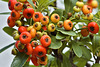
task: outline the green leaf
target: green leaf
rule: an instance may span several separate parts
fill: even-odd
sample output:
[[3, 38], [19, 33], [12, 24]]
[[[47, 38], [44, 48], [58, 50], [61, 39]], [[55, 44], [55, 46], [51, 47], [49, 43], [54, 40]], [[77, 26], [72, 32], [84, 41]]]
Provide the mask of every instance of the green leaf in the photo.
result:
[[92, 44], [93, 54], [94, 55], [97, 48], [100, 47], [100, 43], [99, 39], [100, 41], [100, 36], [96, 35], [94, 35], [92, 42], [93, 46]]
[[92, 56], [91, 55], [90, 51], [88, 50], [89, 49], [83, 46], [81, 46], [82, 51], [84, 58], [85, 58], [89, 60], [90, 60]]
[[12, 34], [16, 29], [8, 27], [4, 27], [3, 30], [5, 32], [9, 35], [12, 36]]
[[1, 0], [7, 2], [10, 0]]
[[51, 39], [51, 43], [49, 47], [50, 48], [54, 49], [58, 49], [62, 46], [62, 42], [56, 39], [55, 36], [52, 36]]
[[66, 37], [66, 36], [62, 34], [59, 32], [57, 32], [56, 37], [56, 39], [60, 40]]
[[69, 60], [66, 56], [67, 55], [63, 54], [63, 67], [72, 67], [72, 66]]
[[62, 9], [58, 9], [54, 11], [50, 14], [50, 18], [52, 14], [57, 13], [60, 17], [61, 20], [63, 15], [63, 10]]
[[5, 15], [10, 14], [11, 14], [11, 12], [2, 12], [4, 13], [0, 13], [0, 15], [4, 14], [2, 15], [7, 14]]
[[83, 67], [87, 64], [85, 63], [88, 61], [83, 58], [74, 57], [73, 62], [77, 67]]
[[[78, 0], [64, 0], [65, 9], [66, 13], [70, 12], [73, 12], [73, 5], [74, 7], [76, 5], [76, 1]], [[66, 16], [67, 14], [64, 15]]]
[[92, 67], [100, 67], [100, 64], [96, 63], [95, 64], [94, 63]]
[[91, 22], [88, 20], [80, 20], [82, 19], [78, 20], [74, 19], [76, 20], [70, 20], [73, 22]]
[[18, 53], [18, 56], [17, 54], [13, 61], [11, 65], [11, 67], [23, 67], [27, 60], [29, 56], [24, 53]]
[[57, 0], [38, 0], [39, 4], [37, 10], [38, 11], [42, 12], [40, 11], [42, 11], [54, 2]]
[[100, 0], [97, 0], [99, 4], [98, 5], [98, 10], [100, 10]]
[[76, 33], [73, 31], [67, 31], [63, 28], [57, 28], [55, 29], [65, 35], [76, 36]]
[[49, 67], [58, 67], [57, 60], [55, 57], [51, 62]]
[[48, 59], [48, 61], [46, 62], [48, 62], [46, 66], [44, 67], [50, 67], [52, 61], [54, 61], [55, 57], [54, 57], [51, 55], [47, 55]]
[[5, 48], [0, 49], [0, 53], [4, 51], [9, 48], [15, 44], [15, 42], [9, 45], [4, 47]]
[[35, 10], [34, 4], [33, 4], [32, 0], [27, 0], [32, 6], [34, 9]]
[[76, 41], [73, 41], [72, 43], [72, 47], [74, 51], [75, 54], [79, 57], [83, 56], [82, 55], [82, 49], [81, 48]]

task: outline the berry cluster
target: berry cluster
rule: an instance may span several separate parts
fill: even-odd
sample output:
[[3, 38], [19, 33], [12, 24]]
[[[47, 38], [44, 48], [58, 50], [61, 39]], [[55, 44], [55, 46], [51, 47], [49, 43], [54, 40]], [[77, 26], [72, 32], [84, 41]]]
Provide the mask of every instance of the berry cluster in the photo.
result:
[[[97, 8], [98, 4], [96, 0], [88, 0], [86, 4], [82, 3], [84, 2], [78, 1], [76, 2], [76, 6], [73, 7], [73, 10], [76, 12], [81, 12], [81, 10], [83, 14], [82, 17], [84, 20], [88, 20], [92, 22], [90, 22], [89, 22], [87, 26], [83, 26], [82, 28], [83, 28], [81, 31], [82, 36], [86, 37], [89, 33], [90, 32], [94, 34], [98, 33], [99, 29], [99, 27], [97, 23], [93, 21], [92, 21], [93, 17], [92, 10], [93, 12], [93, 8]], [[81, 16], [79, 13], [76, 13], [75, 16], [75, 18], [79, 20]], [[84, 30], [84, 28], [85, 28], [85, 29]]]
[[[60, 18], [59, 14], [55, 13], [51, 14], [53, 15], [47, 16], [42, 14], [42, 12], [38, 12], [34, 10], [32, 5], [28, 2], [26, 1], [28, 0], [19, 0], [18, 2], [15, 0], [9, 0], [9, 1], [8, 5], [10, 10], [11, 10], [11, 15], [9, 16], [7, 20], [8, 26], [12, 28], [12, 27], [16, 26], [18, 27], [17, 30], [12, 33], [12, 35], [14, 39], [15, 41], [16, 39], [15, 47], [12, 51], [12, 53], [16, 55], [18, 51], [19, 52], [23, 52], [28, 55], [29, 55], [29, 60], [28, 58], [27, 62], [31, 60], [35, 66], [44, 65], [48, 64], [47, 63], [48, 58], [47, 58], [46, 54], [48, 54], [52, 51], [51, 50], [49, 47], [51, 43], [51, 37], [49, 37], [53, 34], [54, 35], [53, 31], [54, 33], [58, 27], [61, 28], [63, 27], [66, 31], [68, 31], [72, 30], [73, 26], [73, 24], [71, 20], [69, 19], [62, 21], [60, 21], [61, 16]], [[86, 20], [86, 19], [88, 20], [92, 20], [93, 18], [93, 16], [92, 11], [94, 7], [95, 9], [98, 5], [96, 0], [88, 0], [88, 1], [84, 6], [84, 3], [79, 1], [76, 2], [76, 6], [73, 7], [73, 9], [75, 12], [79, 12], [82, 11], [84, 15], [82, 18]], [[86, 37], [89, 33], [90, 32], [94, 34], [95, 34], [99, 31], [99, 27], [97, 23], [95, 22], [89, 22], [87, 26], [83, 26], [81, 32], [82, 36]], [[78, 13], [75, 14], [75, 19], [80, 19], [80, 14]], [[34, 4], [35, 7], [36, 5], [36, 1], [34, 0], [32, 0]]]
[[[11, 15], [9, 16], [7, 20], [8, 26], [12, 28], [13, 27], [16, 25], [18, 27], [17, 30], [12, 33], [12, 35], [14, 39], [15, 41], [16, 39], [15, 48], [12, 49], [12, 54], [16, 55], [18, 51], [19, 52], [23, 52], [27, 54], [28, 56], [29, 54], [29, 60], [28, 58], [27, 62], [30, 61], [30, 58], [32, 62], [35, 66], [42, 65], [46, 65], [47, 63], [48, 58], [47, 58], [46, 54], [48, 54], [48, 50], [51, 50], [47, 47], [51, 44], [51, 39], [49, 35], [48, 36], [47, 32], [44, 32], [47, 30], [47, 26], [48, 26], [48, 30], [51, 31], [49, 32], [55, 31], [55, 25], [53, 23], [48, 25], [49, 22], [49, 17], [47, 16], [42, 16], [44, 15], [40, 12], [35, 12], [31, 4], [26, 1], [28, 0], [19, 0], [18, 2], [15, 0], [9, 0], [9, 1], [8, 5], [10, 10], [11, 10]], [[59, 19], [58, 15], [59, 17], [58, 13], [56, 17], [56, 14], [53, 14], [55, 15], [51, 17], [52, 21], [54, 21], [55, 20], [54, 17], [56, 18], [56, 23], [57, 21], [58, 23]], [[31, 20], [29, 25], [28, 22], [25, 20], [29, 20], [30, 18], [32, 21]], [[35, 1], [33, 0], [34, 6], [36, 5]]]

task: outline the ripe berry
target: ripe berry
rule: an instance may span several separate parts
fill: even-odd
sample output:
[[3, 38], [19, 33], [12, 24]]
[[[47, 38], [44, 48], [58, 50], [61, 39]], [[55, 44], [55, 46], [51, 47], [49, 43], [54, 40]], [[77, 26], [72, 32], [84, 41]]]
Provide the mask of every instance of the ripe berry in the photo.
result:
[[38, 61], [40, 65], [46, 65], [48, 60], [47, 56], [45, 55], [46, 56], [40, 57]]
[[83, 7], [84, 3], [79, 1], [77, 1], [76, 4], [76, 6], [81, 7]]
[[37, 57], [42, 57], [46, 55], [46, 48], [45, 48], [41, 45], [37, 46], [35, 49], [35, 53]]
[[14, 20], [18, 20], [20, 17], [20, 12], [18, 11], [12, 10], [11, 14], [11, 18]]
[[63, 21], [59, 21], [57, 24], [57, 26], [61, 28], [62, 26], [63, 28]]
[[23, 49], [19, 49], [18, 44], [19, 46], [20, 41], [16, 41], [15, 46], [18, 50], [19, 52], [23, 52], [25, 50]]
[[21, 11], [23, 7], [23, 4], [19, 2], [18, 2], [14, 5], [14, 9], [17, 11]]
[[43, 47], [48, 47], [51, 43], [51, 38], [47, 35], [43, 35], [40, 40], [41, 43]]
[[65, 20], [64, 22], [64, 26], [65, 30], [71, 30], [73, 26], [73, 23], [69, 20]]
[[93, 18], [93, 14], [91, 13], [89, 14], [87, 14], [87, 18], [88, 20], [92, 20]]
[[78, 6], [74, 6], [73, 9], [75, 12], [80, 12], [80, 8]]
[[93, 13], [92, 12], [92, 7], [87, 5], [84, 5], [82, 8], [82, 12], [85, 14]]
[[[82, 29], [81, 31], [81, 35], [84, 37], [86, 37], [89, 33], [88, 29]], [[87, 28], [87, 26], [83, 26], [82, 28]]]
[[51, 22], [48, 26], [48, 31], [53, 32], [55, 31], [55, 25], [52, 23]]
[[15, 0], [9, 0], [8, 5], [9, 9], [12, 10], [14, 9], [14, 5], [15, 5], [17, 1]]
[[51, 20], [54, 24], [55, 23], [59, 22], [60, 18], [61, 17], [57, 14], [55, 13], [51, 15]]
[[19, 20], [18, 19], [15, 23], [16, 26], [18, 27], [22, 26], [22, 22]]
[[33, 24], [33, 28], [37, 30], [40, 30], [41, 28], [41, 23], [40, 22], [36, 22]]
[[36, 66], [39, 66], [38, 60], [36, 56], [32, 56], [31, 59], [32, 63]]
[[40, 39], [42, 37], [42, 33], [41, 32], [37, 32], [36, 34], [36, 38]]
[[33, 27], [30, 31], [31, 36], [33, 39], [36, 35], [36, 31]]
[[15, 20], [12, 19], [10, 15], [7, 20], [7, 23], [9, 27], [14, 27], [15, 25]]
[[43, 16], [43, 18], [42, 16], [40, 20], [42, 24], [43, 25], [47, 25], [49, 22], [49, 18], [47, 16]]
[[97, 23], [95, 22], [90, 22], [88, 25], [88, 29], [90, 32], [95, 34], [98, 33], [99, 29], [99, 27]]
[[34, 47], [38, 46], [38, 42], [36, 41], [32, 41], [31, 43], [32, 47]]
[[27, 45], [26, 43], [25, 49], [26, 50], [24, 50], [27, 55], [31, 55], [33, 52], [33, 48], [29, 42]]
[[20, 34], [20, 38], [19, 38], [22, 44], [26, 44], [30, 42], [31, 40], [31, 34], [27, 32], [23, 32]]
[[32, 17], [34, 13], [34, 9], [32, 8], [26, 8], [28, 9], [24, 9], [23, 13], [24, 17], [28, 19], [32, 18]]
[[21, 25], [18, 29], [19, 34], [23, 33], [21, 32], [26, 32], [27, 31], [26, 27], [22, 26]]
[[42, 16], [43, 16], [41, 12], [35, 12], [33, 15], [33, 21], [35, 22], [39, 22]]

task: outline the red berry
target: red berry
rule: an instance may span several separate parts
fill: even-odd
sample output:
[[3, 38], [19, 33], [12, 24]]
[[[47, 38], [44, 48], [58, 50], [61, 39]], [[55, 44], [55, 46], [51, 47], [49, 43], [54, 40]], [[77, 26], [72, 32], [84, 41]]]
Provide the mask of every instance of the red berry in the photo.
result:
[[23, 32], [27, 32], [27, 31], [26, 27], [22, 26], [21, 25], [18, 29], [19, 34], [21, 34]]
[[42, 45], [42, 46], [47, 47], [51, 44], [51, 38], [47, 35], [43, 35], [40, 40], [40, 41]]
[[[89, 34], [89, 33], [88, 29], [82, 29], [81, 32], [82, 36], [85, 37]], [[83, 26], [82, 28], [87, 28], [87, 26]]]
[[15, 0], [9, 0], [8, 5], [9, 9], [12, 10], [14, 9], [14, 5], [15, 5], [17, 1]]
[[43, 16], [41, 12], [35, 12], [33, 15], [33, 21], [38, 22], [39, 22], [42, 16]]
[[20, 12], [15, 10], [12, 10], [11, 14], [11, 18], [14, 20], [18, 20], [20, 17]]
[[31, 34], [28, 32], [23, 32], [20, 34], [20, 38], [19, 38], [22, 44], [26, 44], [30, 42], [31, 40]]
[[32, 63], [36, 66], [39, 66], [38, 60], [36, 56], [32, 56], [31, 59]]
[[38, 57], [42, 57], [46, 55], [46, 48], [45, 48], [41, 45], [40, 45], [36, 47], [35, 50], [35, 55]]
[[98, 33], [99, 29], [99, 27], [97, 23], [95, 22], [90, 22], [88, 25], [88, 29], [90, 32], [95, 34]]
[[32, 18], [32, 17], [34, 13], [34, 9], [32, 8], [26, 8], [28, 9], [24, 9], [23, 13], [24, 17], [28, 19]]
[[31, 55], [33, 53], [33, 49], [30, 43], [29, 43], [27, 44], [26, 45], [25, 50], [24, 50], [27, 55]]
[[14, 27], [15, 25], [15, 20], [12, 19], [10, 15], [7, 20], [8, 26], [10, 27]]
[[15, 46], [19, 51], [19, 52], [23, 52], [25, 50], [23, 49], [19, 49], [18, 47], [18, 43], [19, 45], [20, 41], [16, 41]]

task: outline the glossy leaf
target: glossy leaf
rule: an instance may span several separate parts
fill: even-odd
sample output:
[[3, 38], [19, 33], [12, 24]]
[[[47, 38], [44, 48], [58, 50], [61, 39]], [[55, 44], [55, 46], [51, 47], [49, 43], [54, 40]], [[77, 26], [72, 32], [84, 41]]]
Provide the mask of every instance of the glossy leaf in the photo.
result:
[[32, 6], [34, 9], [35, 11], [35, 7], [32, 1], [33, 0], [27, 0]]
[[5, 48], [0, 49], [0, 53], [4, 51], [14, 45], [16, 43], [13, 43], [9, 45], [4, 47]]
[[10, 0], [1, 0], [7, 2]]
[[73, 12], [73, 6], [77, 5], [76, 4], [76, 1], [78, 0], [64, 0], [65, 10], [66, 14], [65, 12], [65, 16], [66, 16], [68, 12]]
[[63, 28], [57, 28], [55, 29], [65, 35], [76, 36], [76, 33], [73, 31], [67, 31]]
[[55, 1], [57, 0], [38, 0], [39, 5], [38, 6], [37, 11], [41, 11], [40, 12], [44, 10], [44, 8], [48, 8], [46, 7], [50, 5]]
[[18, 53], [18, 56], [17, 54], [13, 61], [11, 65], [11, 67], [23, 67], [27, 60], [29, 56], [24, 53]]
[[100, 67], [100, 64], [96, 63], [95, 64], [94, 63], [92, 67]]
[[59, 40], [57, 40], [55, 36], [52, 36], [51, 39], [51, 43], [49, 47], [50, 48], [54, 49], [58, 49], [62, 46], [62, 42]]
[[0, 15], [4, 14], [3, 15], [11, 14], [11, 12], [4, 12], [0, 13]]
[[100, 36], [98, 36], [94, 35], [92, 42], [93, 46], [92, 45], [93, 53], [94, 55], [96, 50], [99, 46], [100, 48], [100, 43], [99, 39], [100, 41]]
[[12, 36], [12, 34], [16, 29], [8, 27], [4, 27], [3, 30], [5, 32], [9, 35]]
[[89, 49], [83, 46], [81, 46], [83, 57], [89, 60], [90, 60], [92, 56], [91, 55], [90, 51], [88, 50]]
[[66, 37], [66, 36], [62, 34], [59, 32], [57, 32], [56, 37], [56, 39], [60, 40]]
[[87, 64], [85, 63], [88, 61], [83, 58], [74, 57], [73, 62], [77, 67], [83, 67]]
[[79, 47], [78, 43], [73, 41], [72, 43], [72, 47], [74, 52], [77, 56], [77, 57], [81, 57], [82, 55], [82, 50], [80, 46]]
[[72, 67], [72, 66], [69, 60], [66, 56], [67, 55], [63, 54], [63, 67]]

